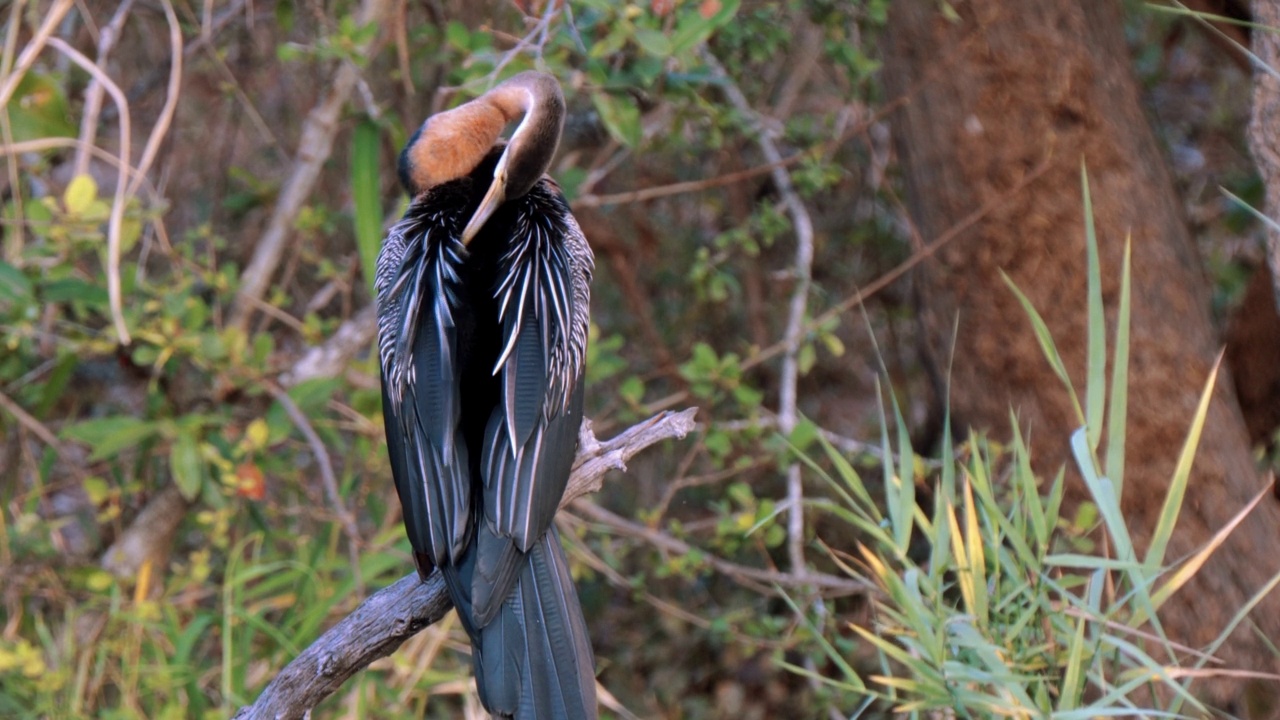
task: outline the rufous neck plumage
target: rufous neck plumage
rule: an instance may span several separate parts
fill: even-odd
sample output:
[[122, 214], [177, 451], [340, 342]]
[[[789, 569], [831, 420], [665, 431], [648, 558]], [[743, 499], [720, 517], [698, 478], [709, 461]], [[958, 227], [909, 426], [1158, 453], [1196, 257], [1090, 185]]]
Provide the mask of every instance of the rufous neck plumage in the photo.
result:
[[430, 117], [411, 139], [401, 156], [401, 178], [410, 194], [416, 196], [435, 186], [470, 174], [491, 150], [508, 123], [521, 119], [495, 168], [493, 179], [486, 194], [461, 235], [462, 243], [468, 243], [503, 201], [520, 197], [527, 193], [549, 168], [558, 146], [565, 116], [565, 101], [557, 80], [545, 73], [530, 71], [515, 75], [473, 101]]

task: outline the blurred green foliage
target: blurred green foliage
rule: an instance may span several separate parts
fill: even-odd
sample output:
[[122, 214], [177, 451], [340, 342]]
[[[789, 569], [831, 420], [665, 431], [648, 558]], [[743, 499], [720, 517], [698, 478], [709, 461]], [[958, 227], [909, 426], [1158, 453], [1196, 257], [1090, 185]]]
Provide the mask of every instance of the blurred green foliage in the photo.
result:
[[[286, 383], [295, 361], [370, 303], [371, 267], [385, 225], [404, 205], [394, 178], [395, 153], [427, 114], [485, 92], [500, 77], [535, 66], [560, 77], [570, 101], [570, 120], [556, 174], [596, 245], [598, 267], [588, 365], [589, 413], [602, 437], [667, 406], [698, 405], [703, 423], [696, 439], [638, 456], [630, 476], [607, 484], [598, 501], [696, 548], [673, 555], [617, 529], [570, 520], [568, 536], [604, 687], [645, 717], [811, 717], [863, 706], [850, 658], [895, 654], [878, 639], [900, 637], [909, 617], [874, 636], [847, 631], [868, 606], [861, 598], [782, 595], [717, 574], [709, 558], [769, 569], [786, 563], [782, 475], [798, 449], [810, 455], [811, 478], [836, 477], [812, 502], [812, 515], [848, 522], [832, 536], [807, 523], [803, 539], [816, 572], [842, 573], [859, 538], [881, 555], [881, 582], [896, 602], [927, 599], [932, 619], [961, 605], [975, 617], [980, 583], [957, 581], [962, 536], [988, 562], [965, 569], [992, 577], [986, 616], [1024, 627], [1050, 609], [1010, 572], [1042, 567], [1056, 537], [1084, 553], [1096, 514], [1056, 523], [1055, 489], [1042, 509], [1023, 455], [974, 442], [967, 464], [946, 456], [932, 517], [914, 503], [925, 466], [899, 433], [894, 457], [882, 413], [850, 408], [862, 431], [884, 428], [878, 456], [835, 453], [817, 422], [804, 420], [784, 439], [771, 425], [794, 242], [792, 223], [766, 173], [637, 202], [604, 200], [615, 193], [760, 170], [755, 117], [744, 117], [723, 95], [730, 82], [760, 108], [769, 135], [794, 156], [788, 172], [819, 225], [813, 289], [797, 356], [804, 412], [826, 410], [834, 385], [857, 386], [859, 329], [829, 311], [904, 254], [883, 188], [863, 175], [873, 152], [851, 138], [877, 100], [875, 40], [889, 1], [572, 0], [549, 14], [546, 2], [411, 2], [380, 23], [361, 24], [356, 1], [320, 4], [250, 2], [256, 18], [234, 13], [213, 28], [197, 9], [177, 7], [189, 49], [179, 114], [151, 178], [123, 209], [121, 281], [132, 345], [117, 348], [107, 296], [106, 224], [113, 202], [115, 168], [99, 158], [81, 175], [65, 142], [10, 154], [0, 250], [0, 600], [0, 717], [221, 718], [252, 701], [278, 669], [363, 598], [412, 569], [387, 471], [375, 361], [364, 352], [336, 377]], [[458, 717], [466, 714], [470, 668], [460, 630], [446, 620], [352, 680], [313, 717]], [[227, 322], [243, 270], [283, 189], [307, 112], [342, 62], [361, 72], [320, 185], [293, 220], [289, 254], [246, 330]], [[73, 138], [78, 134], [89, 78], [46, 49], [0, 114], [5, 143]], [[163, 18], [138, 6], [107, 68], [132, 94], [134, 124], [155, 118], [164, 86], [152, 37], [163, 37]], [[109, 558], [146, 506], [173, 488], [185, 509], [175, 532], [142, 566], [109, 573]], [[783, 93], [801, 32], [819, 41], [819, 75], [782, 118], [765, 112]], [[356, 516], [359, 538], [349, 537], [321, 481], [315, 450], [280, 398], [300, 409], [332, 462], [342, 509]], [[59, 33], [93, 57], [87, 27], [102, 27], [117, 4], [80, 2]], [[911, 565], [909, 548], [954, 519], [966, 522], [923, 566]], [[36, 2], [8, 38], [10, 58], [44, 20]], [[896, 332], [901, 302], [870, 310], [875, 331]], [[108, 99], [97, 141], [110, 156], [119, 117]], [[1012, 459], [1020, 475], [1008, 495], [999, 495], [989, 478]], [[1019, 662], [1064, 668], [1061, 656], [1027, 644]], [[1028, 532], [1035, 552], [1013, 554], [1003, 543]], [[986, 647], [975, 641], [961, 660], [980, 667]], [[882, 483], [862, 485], [856, 468], [883, 470]], [[916, 587], [894, 586], [896, 573], [915, 573]]]

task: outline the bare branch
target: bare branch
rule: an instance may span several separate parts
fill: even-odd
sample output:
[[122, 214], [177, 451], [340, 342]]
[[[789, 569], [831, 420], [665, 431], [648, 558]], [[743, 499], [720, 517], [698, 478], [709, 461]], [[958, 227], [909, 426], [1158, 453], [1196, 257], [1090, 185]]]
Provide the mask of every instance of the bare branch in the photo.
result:
[[[799, 369], [798, 354], [804, 333], [814, 251], [812, 219], [791, 182], [789, 174], [783, 165], [783, 157], [745, 96], [709, 49], [704, 49], [704, 57], [708, 64], [721, 78], [723, 91], [733, 106], [751, 121], [761, 151], [768, 163], [775, 166], [770, 174], [792, 221], [796, 236], [796, 251], [793, 272], [795, 284], [790, 301], [784, 340], [785, 346], [779, 392], [778, 422], [781, 433], [789, 434], [796, 425]], [[803, 487], [798, 463], [793, 463], [787, 469], [788, 553], [793, 573], [804, 574], [806, 566], [803, 547]]]
[[[740, 583], [749, 584], [753, 589], [775, 585], [794, 588], [802, 587], [822, 590], [834, 595], [848, 595], [865, 593], [871, 588], [865, 581], [817, 573], [806, 570], [798, 570], [788, 573], [742, 565], [703, 553], [708, 565], [716, 571]], [[598, 505], [584, 500], [573, 505], [573, 510], [585, 518], [605, 525], [625, 535], [639, 539], [664, 551], [683, 556], [699, 550], [685, 542], [668, 534], [622, 517]]]
[[14, 417], [24, 426], [58, 454], [63, 455], [62, 445], [55, 435], [42, 423], [4, 393], [0, 391], [0, 408], [6, 411]]
[[[337, 69], [324, 97], [310, 112], [304, 124], [293, 169], [281, 190], [279, 198], [267, 227], [257, 245], [252, 259], [242, 274], [230, 324], [246, 330], [253, 310], [264, 295], [285, 251], [295, 221], [318, 179], [323, 166], [332, 151], [341, 112], [356, 86], [360, 71], [349, 62], [342, 62]], [[389, 0], [365, 0], [360, 13], [360, 23], [367, 24], [382, 21], [386, 15]], [[369, 54], [376, 38], [359, 50], [361, 54]]]
[[144, 147], [142, 155], [138, 163], [138, 176], [129, 185], [128, 192], [131, 197], [137, 190], [142, 179], [149, 170], [157, 155], [174, 117], [181, 88], [183, 69], [183, 41], [180, 24], [169, 0], [163, 0], [162, 4], [169, 30], [170, 54], [170, 70], [165, 101], [161, 111]]
[[[387, 656], [413, 635], [442, 618], [452, 607], [439, 573], [433, 573], [424, 583], [414, 574], [408, 575], [373, 595], [301, 653], [272, 680], [252, 706], [241, 708], [235, 720], [294, 720], [307, 717], [311, 709], [341, 686], [347, 679], [377, 659]], [[591, 433], [589, 421], [584, 421], [575, 467], [560, 507], [600, 486], [603, 475], [611, 469], [625, 469], [625, 462], [644, 448], [667, 439], [684, 437], [693, 427], [696, 408], [678, 412], [664, 412], [625, 431], [611, 440], [601, 443]]]
[[[815, 317], [806, 324], [806, 331], [814, 330], [835, 319], [852, 308], [859, 306], [904, 275], [912, 268], [932, 256], [945, 245], [958, 238], [997, 209], [1001, 208], [1047, 172], [1051, 165], [1052, 154], [1050, 152], [1037, 167], [1023, 176], [1013, 187], [972, 212], [896, 266], [850, 296]], [[786, 351], [786, 338], [743, 359], [741, 369], [746, 371], [772, 359]], [[651, 413], [681, 404], [690, 398], [688, 390], [680, 390], [646, 404], [645, 409]]]
[[267, 687], [252, 706], [241, 708], [234, 718], [238, 720], [292, 720], [308, 717], [310, 710], [335, 691], [350, 677], [376, 660], [389, 655], [411, 637], [442, 618], [453, 607], [438, 571], [422, 583], [414, 572], [372, 595], [338, 624], [325, 633], [281, 671]]
[[178, 528], [190, 505], [175, 485], [169, 484], [151, 499], [128, 528], [108, 549], [101, 558], [102, 567], [118, 576], [129, 578], [136, 577], [143, 565], [150, 560], [154, 566], [164, 567], [163, 563], [155, 560], [167, 556]]
[[376, 334], [376, 307], [372, 303], [347, 320], [321, 345], [313, 346], [284, 373], [279, 378], [282, 385], [289, 387], [311, 379], [336, 376], [342, 373], [353, 358], [369, 346]]

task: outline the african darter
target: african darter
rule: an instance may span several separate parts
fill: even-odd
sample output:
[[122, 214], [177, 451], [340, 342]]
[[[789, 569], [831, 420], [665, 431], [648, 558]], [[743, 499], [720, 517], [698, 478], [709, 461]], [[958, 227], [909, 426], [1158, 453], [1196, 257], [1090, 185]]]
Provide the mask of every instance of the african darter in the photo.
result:
[[[439, 568], [471, 642], [480, 701], [494, 716], [532, 720], [596, 718], [593, 660], [582, 612], [553, 520], [569, 477], [583, 411], [583, 374], [587, 339], [592, 253], [557, 184], [545, 175], [558, 145], [564, 120], [565, 100], [554, 77], [527, 71], [514, 76], [477, 99], [429, 118], [411, 138], [400, 156], [400, 179], [413, 201], [383, 242], [376, 268], [378, 331], [385, 426], [392, 469], [417, 570], [422, 577]], [[505, 126], [521, 120], [506, 144], [498, 139]]]

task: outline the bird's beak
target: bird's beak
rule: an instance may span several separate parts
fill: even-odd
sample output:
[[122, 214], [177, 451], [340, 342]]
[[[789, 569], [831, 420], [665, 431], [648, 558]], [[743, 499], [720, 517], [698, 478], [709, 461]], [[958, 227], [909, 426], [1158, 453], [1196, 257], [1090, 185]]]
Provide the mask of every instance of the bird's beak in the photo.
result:
[[504, 168], [500, 168], [495, 174], [492, 182], [487, 192], [462, 233], [461, 242], [465, 247], [470, 242], [505, 199], [506, 173]]

